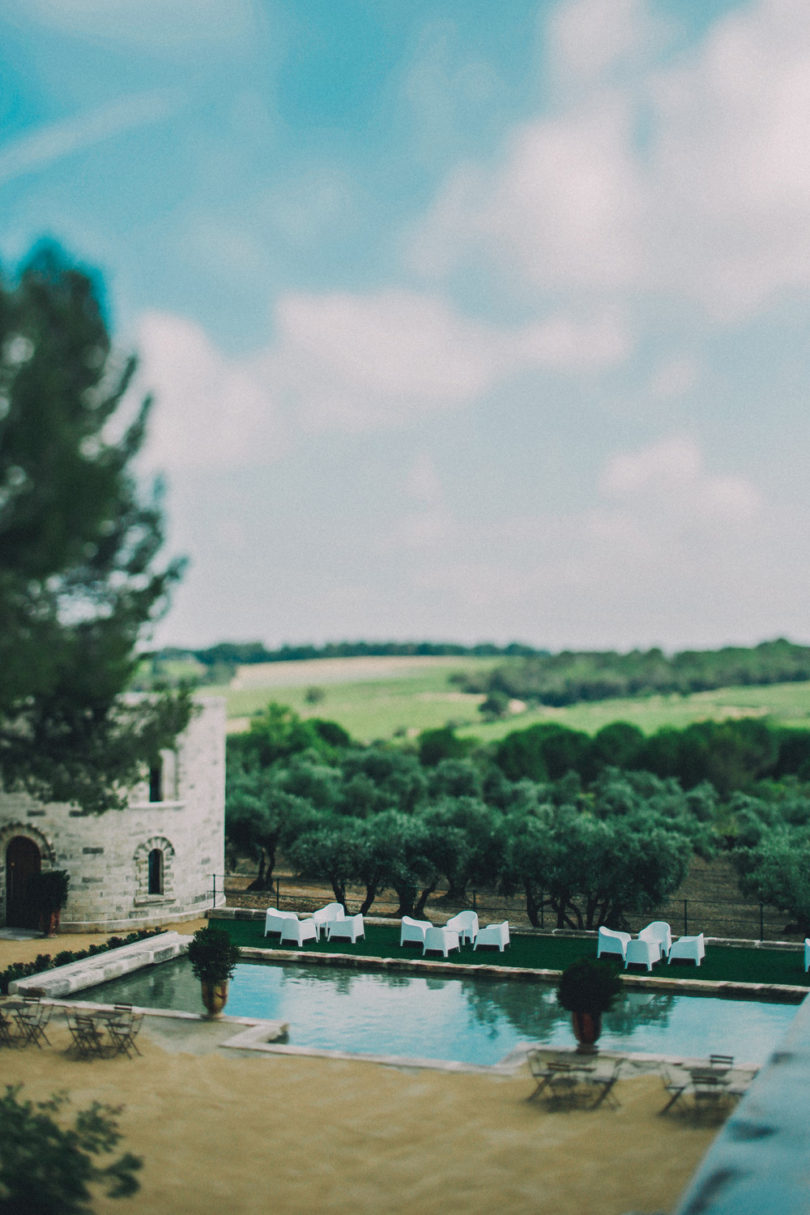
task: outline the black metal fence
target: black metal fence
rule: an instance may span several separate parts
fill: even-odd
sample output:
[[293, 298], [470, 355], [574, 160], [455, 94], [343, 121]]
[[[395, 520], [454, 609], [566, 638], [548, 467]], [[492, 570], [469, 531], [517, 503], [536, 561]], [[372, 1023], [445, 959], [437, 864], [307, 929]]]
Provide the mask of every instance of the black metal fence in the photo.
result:
[[[800, 934], [788, 924], [784, 913], [761, 903], [694, 896], [670, 900], [637, 923], [631, 922], [630, 926], [635, 932], [651, 919], [662, 919], [670, 923], [676, 936], [702, 932], [711, 937], [760, 941], [801, 940]], [[212, 875], [211, 906], [221, 905], [223, 896], [227, 906], [261, 910], [271, 906], [286, 910], [309, 911], [334, 898], [329, 887], [286, 875], [274, 876], [270, 888], [262, 891], [249, 890], [253, 876], [237, 873]], [[508, 898], [493, 892], [472, 890], [463, 906], [472, 907], [487, 922], [508, 919], [516, 926], [530, 927], [524, 900], [518, 897]], [[437, 888], [428, 901], [424, 912], [427, 917], [450, 916], [463, 907], [448, 901], [446, 891]], [[393, 892], [385, 891], [373, 902], [369, 915], [393, 915], [397, 909], [397, 900]], [[361, 887], [350, 887], [346, 893], [349, 911], [358, 911], [365, 893]], [[539, 912], [539, 928], [551, 931], [557, 928], [556, 916], [546, 907]]]

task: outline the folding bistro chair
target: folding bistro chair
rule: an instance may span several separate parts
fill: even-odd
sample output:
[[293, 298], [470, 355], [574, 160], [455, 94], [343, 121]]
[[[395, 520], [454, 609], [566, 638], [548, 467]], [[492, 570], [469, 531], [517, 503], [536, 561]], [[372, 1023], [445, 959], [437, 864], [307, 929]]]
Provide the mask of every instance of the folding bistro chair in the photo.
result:
[[599, 1108], [604, 1102], [615, 1109], [619, 1107], [619, 1102], [613, 1090], [618, 1078], [624, 1059], [616, 1059], [611, 1071], [602, 1073], [598, 1072], [588, 1078], [586, 1083], [596, 1089], [596, 1097], [592, 1105], [593, 1109]]
[[24, 1040], [24, 1045], [35, 1044], [40, 1049], [43, 1041], [50, 1045], [50, 1041], [47, 1036], [46, 1029], [52, 1013], [53, 1006], [39, 1001], [32, 1001], [15, 1011], [15, 1017]]
[[15, 1046], [20, 1042], [12, 1032], [13, 1022], [11, 1018], [0, 1008], [0, 1045]]
[[121, 1015], [118, 1019], [114, 1017], [108, 1020], [107, 1027], [111, 1040], [114, 1054], [126, 1053], [129, 1058], [131, 1051], [139, 1055], [143, 1054], [139, 1049], [135, 1040], [141, 1028], [144, 1013], [133, 1011], [132, 1006], [127, 1006], [116, 1006], [116, 1010], [120, 1010]]
[[71, 1049], [74, 1049], [79, 1058], [88, 1058], [93, 1056], [104, 1057], [104, 1046], [103, 1037], [94, 1018], [89, 1015], [68, 1010], [67, 1017], [68, 1025], [72, 1040]]

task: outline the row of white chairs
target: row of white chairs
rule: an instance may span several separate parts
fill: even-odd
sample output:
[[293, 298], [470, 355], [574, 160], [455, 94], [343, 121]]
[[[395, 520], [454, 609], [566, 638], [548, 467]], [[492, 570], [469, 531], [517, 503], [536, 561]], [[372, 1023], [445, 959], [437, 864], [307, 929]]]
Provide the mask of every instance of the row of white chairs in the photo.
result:
[[705, 954], [705, 941], [703, 933], [691, 936], [681, 936], [673, 941], [670, 925], [662, 921], [653, 921], [633, 937], [630, 933], [600, 927], [598, 933], [597, 958], [607, 954], [617, 954], [623, 959], [625, 969], [632, 964], [645, 965], [648, 971], [652, 971], [652, 965], [666, 955], [669, 965], [675, 959], [691, 960], [699, 967]]
[[[510, 944], [509, 921], [480, 928], [477, 913], [466, 910], [453, 917], [443, 926], [435, 926], [429, 922], [403, 916], [401, 923], [400, 945], [410, 942], [421, 944], [423, 953], [440, 952], [446, 957], [451, 950], [460, 950], [461, 943], [472, 943], [475, 950], [480, 946], [491, 945], [502, 951]], [[327, 940], [347, 940], [353, 943], [365, 936], [363, 914], [347, 915], [341, 903], [333, 902], [313, 912], [311, 916], [301, 919], [295, 911], [282, 911], [273, 907], [266, 909], [264, 935], [278, 935], [281, 943], [301, 946], [308, 940], [320, 941], [322, 932]]]
[[306, 940], [319, 940], [322, 932], [327, 940], [347, 940], [353, 943], [365, 936], [364, 920], [360, 913], [348, 917], [341, 903], [334, 902], [316, 910], [310, 917], [300, 919], [295, 911], [282, 911], [271, 907], [266, 910], [264, 935], [280, 935], [280, 944], [295, 944], [302, 946]]
[[509, 923], [505, 921], [480, 928], [477, 914], [473, 911], [464, 911], [452, 917], [442, 926], [435, 926], [429, 921], [403, 916], [401, 922], [400, 947], [409, 943], [421, 944], [423, 956], [429, 952], [441, 952], [446, 958], [449, 952], [460, 949], [462, 943], [472, 943], [474, 951], [480, 946], [489, 945], [497, 947], [501, 953], [510, 944]]

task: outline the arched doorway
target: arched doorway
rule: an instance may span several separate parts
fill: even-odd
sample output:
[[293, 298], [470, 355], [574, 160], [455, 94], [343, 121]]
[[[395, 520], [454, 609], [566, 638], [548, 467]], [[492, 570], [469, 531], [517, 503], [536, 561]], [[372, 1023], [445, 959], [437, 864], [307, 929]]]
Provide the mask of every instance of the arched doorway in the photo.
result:
[[39, 848], [34, 841], [22, 836], [15, 836], [9, 842], [6, 853], [6, 924], [10, 927], [37, 928], [37, 924], [25, 897], [25, 890], [29, 877], [41, 871], [41, 857]]

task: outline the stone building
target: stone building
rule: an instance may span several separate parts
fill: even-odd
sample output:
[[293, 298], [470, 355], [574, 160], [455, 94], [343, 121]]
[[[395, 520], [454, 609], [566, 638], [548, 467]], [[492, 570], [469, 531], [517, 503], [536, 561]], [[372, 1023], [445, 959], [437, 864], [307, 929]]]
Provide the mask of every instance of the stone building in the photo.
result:
[[225, 703], [221, 697], [196, 696], [197, 711], [172, 750], [162, 752], [161, 760], [130, 793], [128, 808], [94, 815], [68, 804], [39, 804], [26, 794], [0, 792], [0, 926], [22, 925], [27, 912], [22, 894], [28, 875], [41, 869], [64, 869], [70, 876], [68, 900], [60, 918], [63, 930], [118, 932], [196, 917], [212, 904], [213, 876], [224, 873]]

